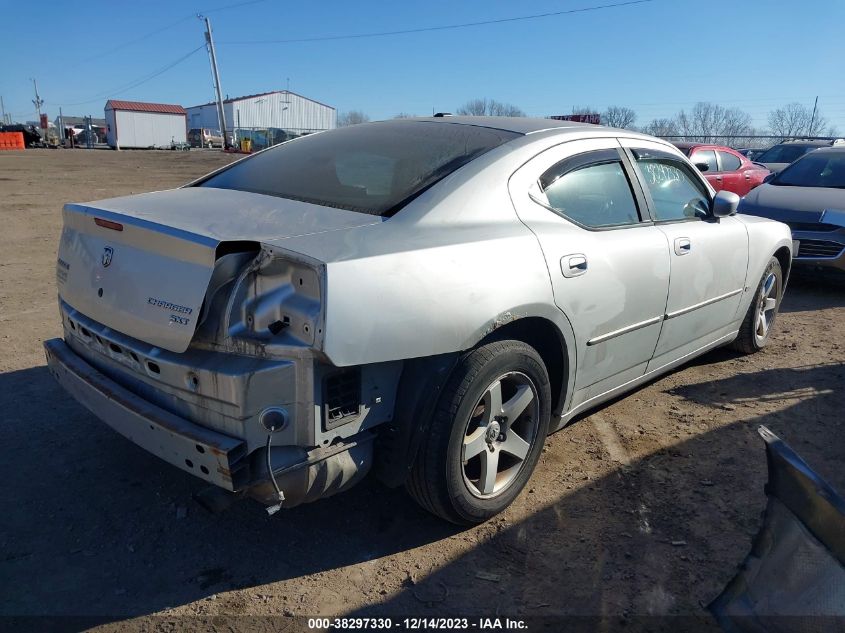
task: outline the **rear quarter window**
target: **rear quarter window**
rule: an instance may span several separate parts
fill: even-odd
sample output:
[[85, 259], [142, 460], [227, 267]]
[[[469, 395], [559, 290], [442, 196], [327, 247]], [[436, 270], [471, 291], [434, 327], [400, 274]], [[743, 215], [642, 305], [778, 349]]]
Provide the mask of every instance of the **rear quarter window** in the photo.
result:
[[718, 152], [722, 167], [722, 171], [734, 171], [740, 168], [741, 164], [741, 160], [735, 155], [731, 153], [723, 151]]

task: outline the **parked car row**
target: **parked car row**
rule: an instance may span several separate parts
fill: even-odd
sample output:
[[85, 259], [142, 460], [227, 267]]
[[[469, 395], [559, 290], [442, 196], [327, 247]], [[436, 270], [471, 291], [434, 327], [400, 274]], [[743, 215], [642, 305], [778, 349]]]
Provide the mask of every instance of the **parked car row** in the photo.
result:
[[746, 195], [751, 189], [763, 183], [764, 179], [770, 174], [769, 170], [751, 161], [737, 151], [725, 146], [680, 142], [675, 144], [704, 175], [706, 179], [716, 191], [727, 190], [742, 196]]
[[815, 150], [830, 147], [845, 147], [845, 139], [790, 139], [766, 149], [740, 149], [736, 150], [726, 146], [689, 142], [675, 142], [674, 145], [679, 148], [704, 175], [707, 180], [716, 191], [726, 190], [744, 196], [798, 159]]
[[832, 140], [828, 139], [793, 139], [778, 144], [770, 148], [758, 156], [755, 160], [774, 173], [778, 173], [787, 166], [811, 151], [825, 147], [845, 145], [845, 140], [841, 139]]

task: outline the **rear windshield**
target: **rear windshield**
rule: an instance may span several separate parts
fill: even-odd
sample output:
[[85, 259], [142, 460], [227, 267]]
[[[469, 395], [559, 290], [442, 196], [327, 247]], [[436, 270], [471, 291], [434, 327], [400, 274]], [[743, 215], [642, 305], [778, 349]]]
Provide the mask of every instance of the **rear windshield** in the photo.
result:
[[766, 151], [756, 158], [756, 161], [762, 163], [791, 163], [810, 151], [818, 148], [820, 146], [780, 145], [776, 145]]
[[419, 193], [482, 154], [520, 135], [509, 131], [443, 122], [408, 121], [388, 121], [352, 126], [296, 139], [250, 157], [200, 182], [198, 186], [237, 190], [270, 195], [387, 217], [393, 215]]

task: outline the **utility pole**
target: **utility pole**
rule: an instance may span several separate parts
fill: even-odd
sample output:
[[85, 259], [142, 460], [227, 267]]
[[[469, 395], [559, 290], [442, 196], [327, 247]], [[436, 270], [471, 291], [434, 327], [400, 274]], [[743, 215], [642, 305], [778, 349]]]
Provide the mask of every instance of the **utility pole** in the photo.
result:
[[207, 17], [201, 16], [197, 16], [205, 20], [206, 30], [205, 36], [210, 56], [217, 97], [218, 115], [220, 129], [223, 136], [223, 142], [224, 148], [228, 149], [230, 146], [227, 132], [224, 108], [220, 81], [210, 21]]
[[37, 87], [37, 83], [35, 79], [31, 77], [34, 87], [35, 95], [35, 99], [32, 101], [36, 108], [37, 116], [40, 126], [41, 111], [41, 107], [44, 103], [43, 99], [41, 99], [38, 93]]
[[7, 120], [5, 110], [5, 108], [2, 96], [0, 96], [0, 112], [2, 112], [2, 123], [3, 125], [7, 124]]
[[814, 106], [808, 131], [808, 136], [813, 136], [813, 130], [814, 122], [817, 110], [818, 96], [816, 96], [815, 99]]

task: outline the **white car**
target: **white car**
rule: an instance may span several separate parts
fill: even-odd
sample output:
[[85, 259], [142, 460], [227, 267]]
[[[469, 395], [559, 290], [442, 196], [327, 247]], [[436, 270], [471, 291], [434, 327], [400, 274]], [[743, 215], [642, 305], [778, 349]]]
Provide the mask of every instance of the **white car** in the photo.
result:
[[[230, 493], [227, 499], [248, 495], [276, 510], [340, 492], [357, 482], [372, 468], [386, 485], [404, 485], [425, 508], [453, 522], [480, 522], [503, 510], [526, 485], [547, 436], [580, 413], [722, 344], [751, 353], [767, 344], [791, 264], [792, 239], [786, 224], [736, 215], [737, 195], [713, 191], [695, 167], [670, 143], [632, 132], [570, 122], [528, 118], [436, 117], [364, 124], [299, 138], [251, 156], [179, 189], [66, 206], [56, 272], [65, 338], [45, 342], [49, 368], [70, 393], [108, 424], [155, 455]], [[207, 494], [208, 505], [221, 505], [220, 495]]]

